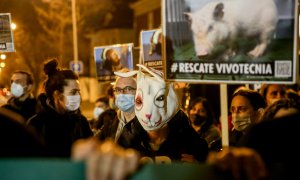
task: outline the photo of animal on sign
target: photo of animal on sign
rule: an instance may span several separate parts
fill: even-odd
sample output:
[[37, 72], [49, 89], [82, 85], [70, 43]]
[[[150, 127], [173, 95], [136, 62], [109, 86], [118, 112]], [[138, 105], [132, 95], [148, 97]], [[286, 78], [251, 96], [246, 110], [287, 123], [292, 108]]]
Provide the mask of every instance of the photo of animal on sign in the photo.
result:
[[224, 44], [229, 46], [225, 59], [228, 58], [236, 53], [232, 45], [239, 35], [243, 36], [246, 38], [256, 38], [256, 42], [253, 49], [246, 54], [254, 58], [261, 56], [265, 51], [273, 36], [277, 22], [277, 10], [273, 0], [269, 0], [259, 1], [259, 5], [255, 5], [255, 2], [248, 0], [231, 0], [233, 1], [215, 2], [211, 2], [206, 4], [200, 9], [190, 13], [186, 13], [191, 24], [191, 29], [193, 33], [193, 38], [195, 46], [196, 55], [201, 57], [209, 55], [213, 51], [213, 47], [219, 43]]
[[98, 81], [114, 81], [115, 77], [114, 72], [119, 71], [121, 71], [125, 69], [132, 70], [133, 68], [133, 63], [132, 50], [133, 46], [132, 42], [127, 44], [117, 44], [113, 45], [101, 46], [94, 47], [94, 53], [95, 65], [97, 76]]
[[141, 46], [143, 54], [143, 60], [142, 64], [143, 64], [148, 67], [154, 68], [160, 70], [162, 69], [162, 51], [161, 53], [162, 45], [162, 33], [161, 29], [152, 29], [154, 30], [141, 31], [140, 37], [142, 46]]
[[[165, 50], [168, 61], [166, 69], [168, 79], [202, 79], [206, 76], [211, 80], [225, 80], [237, 79], [240, 77], [228, 77], [234, 74], [242, 75], [250, 72], [243, 67], [254, 67], [251, 76], [246, 76], [252, 81], [257, 77], [262, 76], [258, 81], [266, 80], [275, 77], [286, 76], [291, 73], [281, 74], [276, 72], [277, 65], [285, 61], [292, 65], [295, 55], [294, 51], [296, 34], [295, 27], [296, 12], [295, 1], [291, 0], [184, 0], [180, 1], [168, 0], [164, 0], [163, 7], [163, 28], [165, 44]], [[215, 63], [213, 64], [208, 64], [210, 71], [204, 71], [197, 67], [202, 67], [203, 63]], [[234, 71], [230, 70], [226, 70], [221, 67], [233, 67]], [[251, 63], [256, 63], [256, 66], [251, 66]], [[247, 63], [242, 66], [238, 63]], [[290, 65], [288, 69], [294, 69]], [[173, 49], [173, 51], [168, 51], [168, 49]], [[197, 62], [201, 64], [193, 64]]]
[[221, 60], [229, 60], [239, 53], [242, 53], [248, 57], [253, 59], [258, 58], [264, 55], [273, 39], [276, 38], [276, 33], [277, 23], [279, 19], [278, 15], [279, 7], [276, 6], [276, 0], [224, 0], [220, 1], [206, 0], [199, 1], [195, 0], [186, 0], [183, 5], [181, 14], [176, 14], [179, 16], [184, 16], [189, 27], [189, 28], [194, 46], [195, 55], [201, 59], [206, 59], [208, 55], [218, 54], [222, 54]]

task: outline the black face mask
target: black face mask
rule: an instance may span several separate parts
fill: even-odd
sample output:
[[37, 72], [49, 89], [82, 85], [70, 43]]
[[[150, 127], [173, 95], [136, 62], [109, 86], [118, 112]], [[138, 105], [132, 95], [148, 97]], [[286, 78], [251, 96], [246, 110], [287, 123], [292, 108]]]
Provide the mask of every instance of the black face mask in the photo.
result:
[[205, 116], [201, 116], [196, 114], [195, 115], [191, 115], [190, 119], [191, 119], [192, 124], [193, 124], [197, 126], [203, 125], [206, 121], [206, 117]]

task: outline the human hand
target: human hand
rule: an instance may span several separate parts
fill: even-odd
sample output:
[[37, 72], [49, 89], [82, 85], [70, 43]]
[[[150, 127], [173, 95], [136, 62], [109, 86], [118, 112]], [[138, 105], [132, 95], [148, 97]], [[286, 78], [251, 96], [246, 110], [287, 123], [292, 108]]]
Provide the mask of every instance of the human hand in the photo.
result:
[[235, 179], [239, 179], [237, 180], [244, 178], [241, 176], [245, 176], [250, 180], [256, 180], [265, 178], [267, 174], [267, 171], [264, 163], [262, 159], [258, 153], [252, 149], [248, 148], [243, 148], [231, 147], [229, 148], [223, 148], [223, 150], [219, 152], [213, 152], [209, 153], [207, 160], [208, 165], [209, 164], [214, 165], [218, 168], [223, 171], [230, 171]]
[[193, 155], [187, 154], [181, 154], [181, 161], [185, 163], [196, 163], [197, 161]]
[[97, 139], [91, 139], [79, 140], [74, 143], [72, 149], [72, 160], [83, 161], [86, 163], [86, 175], [88, 180], [108, 180], [106, 179], [115, 180], [120, 180], [124, 179], [127, 175], [132, 173], [136, 170], [138, 166], [139, 154], [132, 149], [124, 149], [119, 146], [111, 141], [105, 141], [101, 143], [96, 140]]

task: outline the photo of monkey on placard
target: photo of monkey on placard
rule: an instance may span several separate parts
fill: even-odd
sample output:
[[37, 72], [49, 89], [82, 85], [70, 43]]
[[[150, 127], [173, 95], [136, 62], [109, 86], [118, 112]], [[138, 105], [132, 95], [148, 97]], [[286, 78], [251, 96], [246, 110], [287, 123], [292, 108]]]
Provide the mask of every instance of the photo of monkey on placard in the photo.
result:
[[132, 50], [133, 44], [123, 44], [121, 45], [115, 45], [96, 47], [94, 49], [94, 54], [96, 66], [96, 70], [98, 81], [111, 81], [115, 80], [115, 77], [114, 72], [120, 71], [124, 69], [128, 69], [132, 71], [133, 67]]

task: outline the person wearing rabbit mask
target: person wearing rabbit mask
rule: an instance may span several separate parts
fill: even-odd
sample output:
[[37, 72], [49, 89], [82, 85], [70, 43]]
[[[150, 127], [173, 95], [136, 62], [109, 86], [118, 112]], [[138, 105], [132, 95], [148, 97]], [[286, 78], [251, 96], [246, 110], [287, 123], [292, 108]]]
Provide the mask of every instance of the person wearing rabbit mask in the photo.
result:
[[189, 124], [187, 115], [180, 109], [179, 102], [176, 94], [173, 88], [173, 84], [165, 82], [159, 72], [153, 69], [149, 69], [142, 65], [137, 65], [150, 74], [145, 75], [142, 71], [137, 71], [137, 90], [135, 98], [135, 114], [138, 119], [134, 119], [130, 126], [126, 126], [123, 130], [118, 142], [122, 146], [126, 148], [132, 148], [138, 150], [142, 156], [141, 161], [143, 162], [156, 161], [156, 163], [184, 162], [202, 162], [205, 160], [208, 153], [208, 146], [205, 140], [199, 137]]

